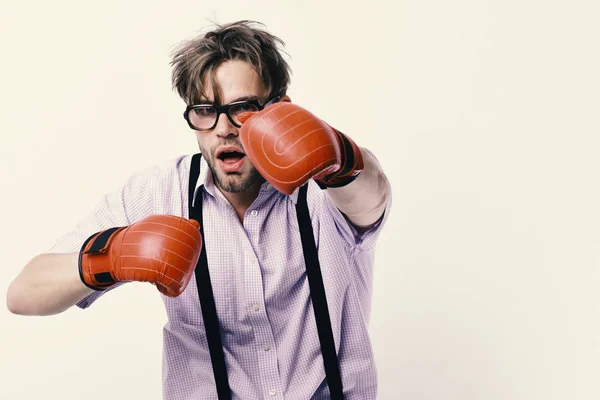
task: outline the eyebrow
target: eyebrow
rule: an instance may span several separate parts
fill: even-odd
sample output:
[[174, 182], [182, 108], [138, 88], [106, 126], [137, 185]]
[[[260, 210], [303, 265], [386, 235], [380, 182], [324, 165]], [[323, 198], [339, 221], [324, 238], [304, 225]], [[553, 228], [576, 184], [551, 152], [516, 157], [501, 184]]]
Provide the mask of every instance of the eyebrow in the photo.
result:
[[[258, 96], [254, 95], [249, 95], [245, 96], [242, 96], [237, 98], [230, 102], [232, 103], [241, 101], [256, 100], [260, 102], [260, 98]], [[215, 103], [207, 99], [200, 99], [198, 103], [197, 102], [198, 105], [205, 104], [215, 105]]]

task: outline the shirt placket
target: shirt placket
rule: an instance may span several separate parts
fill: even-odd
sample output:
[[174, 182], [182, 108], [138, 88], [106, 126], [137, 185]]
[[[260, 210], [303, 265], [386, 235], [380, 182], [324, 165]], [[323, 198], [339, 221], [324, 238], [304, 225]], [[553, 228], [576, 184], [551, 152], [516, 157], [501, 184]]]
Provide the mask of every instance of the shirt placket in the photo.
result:
[[[255, 340], [254, 345], [258, 360], [257, 371], [262, 385], [263, 395], [265, 399], [282, 399], [278, 367], [277, 354], [273, 330], [268, 318], [267, 311], [265, 307], [265, 296], [261, 266], [250, 242], [244, 241], [244, 260], [245, 288], [248, 295], [248, 309], [249, 319], [253, 328]], [[251, 209], [244, 218], [244, 227], [250, 241], [254, 242], [258, 235], [263, 220], [259, 209]]]

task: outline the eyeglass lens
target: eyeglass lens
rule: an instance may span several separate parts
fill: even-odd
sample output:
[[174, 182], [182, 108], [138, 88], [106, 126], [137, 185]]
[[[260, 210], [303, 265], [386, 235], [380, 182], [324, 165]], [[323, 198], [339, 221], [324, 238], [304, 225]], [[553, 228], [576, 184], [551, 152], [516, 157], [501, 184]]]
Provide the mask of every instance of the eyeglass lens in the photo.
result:
[[[216, 124], [218, 112], [214, 106], [207, 105], [205, 106], [198, 106], [190, 110], [188, 117], [191, 124], [198, 129], [211, 129]], [[238, 118], [243, 112], [257, 112], [259, 110], [254, 104], [243, 102], [241, 103], [235, 103], [230, 105], [227, 110], [227, 113], [231, 120], [239, 127], [241, 123]]]

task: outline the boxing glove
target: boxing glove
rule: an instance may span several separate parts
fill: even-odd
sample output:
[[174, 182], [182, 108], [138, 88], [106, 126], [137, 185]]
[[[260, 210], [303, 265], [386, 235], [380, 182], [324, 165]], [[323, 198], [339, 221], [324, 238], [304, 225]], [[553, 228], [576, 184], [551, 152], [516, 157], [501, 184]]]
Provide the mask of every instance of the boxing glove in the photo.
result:
[[153, 283], [160, 292], [169, 297], [176, 297], [184, 291], [192, 276], [201, 251], [202, 241], [197, 221], [170, 215], [151, 215], [129, 226], [113, 228], [98, 232], [87, 239], [80, 250], [79, 259], [80, 278], [85, 285], [96, 290], [104, 290], [120, 282], [135, 281]]
[[259, 112], [245, 113], [238, 117], [242, 123], [240, 130], [240, 140], [249, 159], [262, 176], [279, 191], [288, 195], [310, 179], [314, 179], [323, 188], [344, 186], [353, 181], [364, 168], [360, 149], [351, 139], [303, 108], [290, 102], [280, 102], [269, 106]]

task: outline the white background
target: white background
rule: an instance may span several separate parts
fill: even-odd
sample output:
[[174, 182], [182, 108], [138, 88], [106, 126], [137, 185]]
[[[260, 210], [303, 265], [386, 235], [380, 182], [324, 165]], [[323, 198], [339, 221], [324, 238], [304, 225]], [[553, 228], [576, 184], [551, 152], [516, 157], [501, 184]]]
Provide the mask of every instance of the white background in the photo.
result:
[[[371, 333], [379, 371], [381, 399], [576, 400], [600, 398], [600, 191], [598, 187], [600, 116], [599, 8], [596, 1], [527, 1], [501, 0], [321, 2], [315, 1], [2, 1], [0, 11], [0, 121], [1, 205], [2, 215], [0, 289], [2, 294], [24, 265], [76, 224], [106, 192], [117, 189], [133, 172], [198, 148], [181, 115], [185, 105], [171, 89], [169, 55], [174, 45], [199, 33], [206, 25], [244, 19], [259, 20], [285, 41], [294, 73], [290, 93], [293, 99], [376, 153], [393, 185], [394, 205], [377, 251]], [[0, 399], [160, 399], [161, 329], [166, 317], [157, 291], [150, 285], [134, 284], [105, 297], [88, 310], [73, 309], [53, 317], [19, 317], [0, 307]]]

